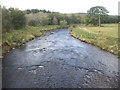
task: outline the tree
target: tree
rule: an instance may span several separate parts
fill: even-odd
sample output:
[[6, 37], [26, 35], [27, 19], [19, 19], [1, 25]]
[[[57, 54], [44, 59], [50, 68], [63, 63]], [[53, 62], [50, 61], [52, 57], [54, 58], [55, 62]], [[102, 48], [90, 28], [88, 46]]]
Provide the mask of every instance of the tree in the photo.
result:
[[102, 19], [101, 17], [107, 15], [108, 11], [105, 7], [101, 6], [96, 6], [91, 8], [90, 9], [89, 11], [88, 9], [87, 15], [88, 13], [87, 18], [90, 18], [88, 19], [90, 20], [86, 19], [89, 20], [87, 22], [93, 25], [99, 25], [100, 27]]
[[36, 21], [34, 20], [30, 20], [28, 23], [29, 26], [36, 26]]
[[12, 26], [11, 23], [11, 19], [12, 21], [9, 10], [4, 7], [0, 7], [2, 8], [2, 29], [3, 33], [8, 32], [9, 32]]
[[57, 25], [58, 23], [58, 21], [56, 17], [54, 15], [52, 22], [53, 25]]
[[15, 9], [11, 7], [7, 10], [12, 11]]
[[12, 13], [10, 14], [11, 16], [11, 20], [12, 18], [11, 22], [14, 29], [20, 29], [24, 27], [25, 27], [26, 23], [26, 20], [24, 12], [20, 10], [16, 9], [10, 12]]
[[71, 15], [72, 23], [72, 24], [76, 24], [77, 20], [77, 16], [76, 18], [75, 14], [73, 14]]
[[27, 13], [25, 14], [30, 14], [31, 12], [30, 8], [29, 10], [28, 8], [25, 12]]
[[64, 21], [60, 21], [60, 26], [62, 27], [66, 27], [67, 25], [67, 21], [63, 20]]
[[40, 11], [37, 9], [31, 9], [31, 12], [34, 13], [38, 13]]
[[58, 23], [58, 21], [56, 13], [52, 13], [48, 14], [49, 21], [49, 25], [57, 25]]
[[49, 21], [48, 22], [48, 17], [46, 16], [45, 18], [45, 16], [41, 18], [41, 25], [43, 26], [48, 25]]
[[74, 23], [81, 23], [81, 16], [76, 16], [76, 22]]

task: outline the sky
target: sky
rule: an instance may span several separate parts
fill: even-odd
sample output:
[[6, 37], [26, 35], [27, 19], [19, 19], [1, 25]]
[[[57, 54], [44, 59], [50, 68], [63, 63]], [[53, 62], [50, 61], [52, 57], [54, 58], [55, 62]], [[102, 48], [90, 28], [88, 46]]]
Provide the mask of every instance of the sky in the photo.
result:
[[0, 4], [2, 4], [2, 6], [6, 6], [7, 8], [11, 7], [18, 8], [21, 10], [32, 9], [43, 9], [57, 12], [66, 13], [82, 13], [80, 12], [86, 13], [88, 9], [89, 10], [91, 7], [96, 6], [102, 6], [106, 8], [109, 12], [109, 15], [118, 15], [118, 4], [119, 0], [0, 0]]

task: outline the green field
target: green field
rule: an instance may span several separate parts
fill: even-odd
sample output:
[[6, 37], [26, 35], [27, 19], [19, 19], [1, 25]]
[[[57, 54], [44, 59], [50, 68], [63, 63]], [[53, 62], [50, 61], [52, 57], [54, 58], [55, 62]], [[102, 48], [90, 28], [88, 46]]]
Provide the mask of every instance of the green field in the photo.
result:
[[82, 40], [83, 41], [94, 45], [99, 47], [104, 50], [108, 51], [116, 55], [119, 53], [118, 42], [118, 25], [116, 24], [102, 24], [102, 26], [100, 28], [98, 27], [91, 26], [77, 25], [75, 29], [74, 27], [71, 31], [71, 35], [78, 39]]
[[3, 53], [4, 53], [21, 45], [21, 44], [25, 44], [24, 43], [31, 40], [44, 34], [44, 31], [55, 29], [60, 28], [60, 26], [56, 25], [51, 25], [47, 26], [41, 26], [37, 27], [27, 26], [26, 28], [19, 30], [10, 30], [12, 31], [3, 35], [2, 39]]

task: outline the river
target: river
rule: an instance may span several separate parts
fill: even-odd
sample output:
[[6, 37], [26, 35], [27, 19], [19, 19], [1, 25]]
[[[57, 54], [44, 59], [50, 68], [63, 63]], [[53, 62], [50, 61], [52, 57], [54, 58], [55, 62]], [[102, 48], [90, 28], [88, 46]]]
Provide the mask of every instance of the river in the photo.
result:
[[5, 54], [3, 60], [3, 80], [2, 85], [3, 83], [3, 88], [114, 88], [118, 87], [118, 59], [113, 54], [109, 53], [89, 44], [82, 42], [81, 41], [74, 38], [69, 34], [69, 30], [67, 29], [55, 29], [57, 30], [53, 30], [46, 32], [46, 34], [34, 40], [28, 42], [24, 45]]

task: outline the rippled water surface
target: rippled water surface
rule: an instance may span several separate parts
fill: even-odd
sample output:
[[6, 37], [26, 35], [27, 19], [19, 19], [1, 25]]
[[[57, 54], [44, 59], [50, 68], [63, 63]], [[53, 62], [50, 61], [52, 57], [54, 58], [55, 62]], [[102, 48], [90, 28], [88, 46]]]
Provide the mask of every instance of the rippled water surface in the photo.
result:
[[43, 36], [29, 42], [17, 49], [13, 50], [10, 52], [4, 55], [3, 62], [3, 88], [63, 88], [87, 88], [89, 87], [94, 88], [92, 87], [101, 88], [114, 88], [118, 86], [118, 59], [113, 55], [107, 52], [103, 51], [96, 47], [89, 44], [87, 44], [76, 39], [71, 36], [70, 37], [69, 30], [67, 29], [56, 29], [58, 30], [53, 30], [49, 31]]

